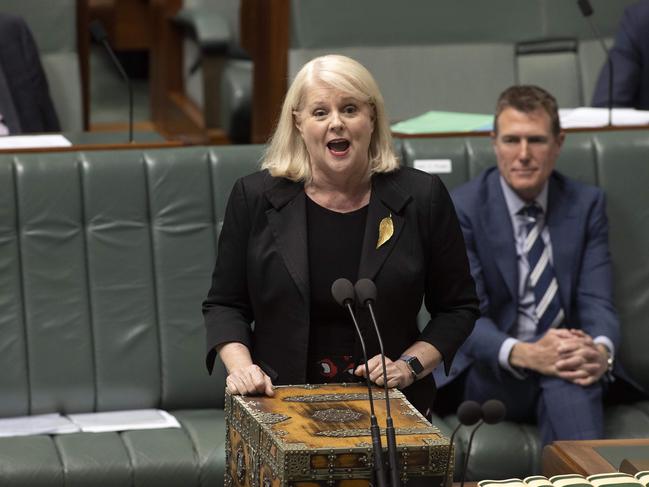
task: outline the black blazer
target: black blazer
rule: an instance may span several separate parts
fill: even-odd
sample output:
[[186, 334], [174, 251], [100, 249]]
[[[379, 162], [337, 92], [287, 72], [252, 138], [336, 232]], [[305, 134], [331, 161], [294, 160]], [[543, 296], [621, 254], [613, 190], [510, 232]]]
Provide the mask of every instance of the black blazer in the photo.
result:
[[60, 131], [60, 125], [51, 99], [47, 82], [41, 63], [38, 50], [28, 26], [22, 18], [7, 14], [0, 14], [0, 111], [9, 130], [11, 135], [24, 133], [55, 132]]
[[[203, 306], [207, 335], [207, 367], [211, 371], [215, 358], [215, 347], [223, 343], [234, 341], [243, 343], [251, 350], [254, 362], [266, 370], [276, 384], [303, 384], [306, 380], [310, 312], [306, 220], [306, 197], [302, 184], [271, 176], [263, 171], [238, 180], [231, 193], [222, 230], [211, 288]], [[448, 193], [439, 178], [410, 168], [403, 168], [393, 173], [374, 175], [358, 276], [373, 279], [379, 291], [375, 309], [387, 357], [396, 360], [413, 341], [422, 340], [431, 343], [442, 353], [447, 372], [457, 349], [471, 332], [479, 313], [474, 283], [470, 274], [463, 237]], [[403, 392], [420, 411], [424, 411], [432, 404], [435, 388], [432, 376], [411, 386]], [[357, 309], [361, 329], [365, 337], [369, 356], [374, 356], [379, 350], [367, 312]], [[390, 215], [394, 224], [394, 235], [377, 250], [379, 221]], [[417, 329], [417, 318], [423, 299], [432, 318], [422, 332]]]

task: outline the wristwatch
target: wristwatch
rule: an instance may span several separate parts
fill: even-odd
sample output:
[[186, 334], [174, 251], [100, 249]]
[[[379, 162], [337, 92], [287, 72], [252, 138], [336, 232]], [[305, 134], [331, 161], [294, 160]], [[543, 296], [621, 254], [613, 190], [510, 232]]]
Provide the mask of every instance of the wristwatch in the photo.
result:
[[414, 380], [416, 380], [419, 374], [422, 373], [424, 369], [421, 363], [417, 357], [408, 355], [402, 355], [399, 360], [404, 361], [407, 365], [409, 369]]
[[607, 372], [608, 374], [612, 374], [614, 366], [614, 358], [612, 353], [607, 348]]

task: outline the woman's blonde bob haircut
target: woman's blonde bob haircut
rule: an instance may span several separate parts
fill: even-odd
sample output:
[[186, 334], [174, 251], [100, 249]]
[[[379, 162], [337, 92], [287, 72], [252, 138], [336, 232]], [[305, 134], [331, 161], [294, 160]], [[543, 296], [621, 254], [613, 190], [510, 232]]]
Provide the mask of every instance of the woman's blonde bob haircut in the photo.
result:
[[283, 177], [297, 182], [301, 181], [307, 183], [311, 182], [311, 168], [309, 155], [304, 142], [295, 124], [294, 113], [301, 110], [308, 90], [318, 84], [322, 84], [342, 92], [370, 105], [374, 114], [374, 127], [369, 146], [369, 173], [389, 172], [399, 168], [399, 163], [393, 152], [391, 134], [385, 110], [383, 98], [376, 82], [367, 69], [351, 58], [339, 55], [326, 55], [312, 60], [303, 66], [292, 83], [285, 97], [276, 129], [270, 141], [262, 162], [262, 168], [269, 170], [270, 174], [276, 177]]

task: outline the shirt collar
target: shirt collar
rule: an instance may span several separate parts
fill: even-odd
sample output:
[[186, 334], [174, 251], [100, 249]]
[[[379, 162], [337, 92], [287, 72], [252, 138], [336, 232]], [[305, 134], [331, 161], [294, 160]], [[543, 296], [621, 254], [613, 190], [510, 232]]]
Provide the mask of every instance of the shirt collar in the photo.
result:
[[[516, 216], [523, 207], [530, 203], [520, 198], [516, 192], [512, 189], [501, 175], [499, 176], [500, 182], [508, 209], [509, 212], [512, 217]], [[548, 185], [548, 181], [546, 181], [541, 191], [534, 201], [540, 206], [543, 211], [543, 214], [546, 214], [547, 207]]]

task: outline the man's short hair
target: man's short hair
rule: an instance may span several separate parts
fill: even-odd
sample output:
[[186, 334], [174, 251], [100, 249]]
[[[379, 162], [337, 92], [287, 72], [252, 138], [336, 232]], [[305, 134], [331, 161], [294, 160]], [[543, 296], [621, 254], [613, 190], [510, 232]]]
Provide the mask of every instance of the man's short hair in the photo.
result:
[[558, 107], [556, 99], [548, 92], [538, 86], [530, 85], [516, 85], [508, 88], [502, 92], [497, 101], [494, 122], [494, 132], [498, 134], [498, 118], [503, 111], [507, 108], [511, 108], [524, 113], [530, 113], [542, 108], [550, 117], [551, 125], [551, 131], [555, 137], [559, 136], [561, 129], [558, 111]]

